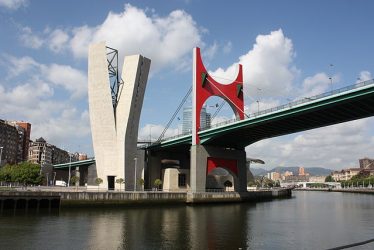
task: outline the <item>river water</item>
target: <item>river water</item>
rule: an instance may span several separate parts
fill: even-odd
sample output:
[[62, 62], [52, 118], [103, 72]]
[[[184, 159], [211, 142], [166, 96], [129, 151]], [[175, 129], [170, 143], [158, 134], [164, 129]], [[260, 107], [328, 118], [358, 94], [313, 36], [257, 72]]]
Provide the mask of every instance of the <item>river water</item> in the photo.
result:
[[[374, 195], [327, 192], [311, 192], [299, 191], [293, 193], [293, 198], [256, 203], [185, 206], [160, 206], [113, 209], [63, 209], [58, 213], [45, 214], [25, 213], [19, 212], [15, 215], [6, 213], [0, 216], [0, 249], [185, 249], [326, 249], [364, 241], [374, 238]], [[374, 249], [374, 243], [370, 243], [353, 249]]]

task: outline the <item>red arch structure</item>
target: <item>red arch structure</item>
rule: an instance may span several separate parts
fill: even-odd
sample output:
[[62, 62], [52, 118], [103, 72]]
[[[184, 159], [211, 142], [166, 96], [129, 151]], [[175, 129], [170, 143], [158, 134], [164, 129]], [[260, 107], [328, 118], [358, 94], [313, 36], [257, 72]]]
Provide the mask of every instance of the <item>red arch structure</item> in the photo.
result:
[[203, 64], [200, 52], [200, 48], [196, 47], [194, 50], [193, 82], [193, 126], [192, 124], [193, 131], [193, 135], [192, 144], [195, 145], [201, 144], [198, 136], [198, 132], [200, 129], [200, 113], [203, 106], [205, 102], [209, 97], [214, 96], [218, 96], [222, 98], [227, 101], [232, 108], [235, 114], [237, 119], [244, 120], [244, 111], [243, 88], [243, 81], [242, 66], [243, 65], [239, 64], [239, 70], [238, 74], [236, 78], [232, 83], [228, 84], [223, 84], [219, 83], [211, 77], [206, 69]]

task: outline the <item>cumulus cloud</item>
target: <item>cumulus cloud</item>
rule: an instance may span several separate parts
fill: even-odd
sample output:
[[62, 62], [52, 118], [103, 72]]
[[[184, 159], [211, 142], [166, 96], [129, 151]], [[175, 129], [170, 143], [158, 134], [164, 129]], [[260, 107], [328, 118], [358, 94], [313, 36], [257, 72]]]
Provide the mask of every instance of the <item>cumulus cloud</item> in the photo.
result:
[[354, 167], [358, 165], [358, 159], [371, 155], [374, 144], [373, 136], [371, 135], [370, 128], [373, 124], [373, 120], [369, 118], [313, 130], [288, 136], [264, 140], [247, 147], [246, 150], [250, 155], [263, 159], [268, 167], [286, 166], [323, 167], [333, 169], [340, 169], [350, 167]]
[[51, 64], [49, 65], [39, 63], [30, 57], [23, 57], [19, 58], [9, 55], [3, 55], [3, 59], [7, 62], [6, 64], [8, 67], [8, 74], [7, 79], [13, 81], [15, 79], [17, 82], [17, 78], [27, 79], [35, 83], [39, 82], [43, 82], [50, 85], [51, 87], [55, 86], [59, 86], [66, 90], [70, 93], [72, 98], [81, 98], [86, 96], [87, 92], [87, 75], [83, 72], [68, 65]]
[[[81, 72], [69, 66], [53, 64], [49, 65], [41, 64], [29, 57], [18, 58], [14, 57], [6, 57], [9, 66], [8, 79], [4, 82], [0, 82], [0, 117], [10, 120], [23, 120], [32, 123], [32, 138], [45, 137], [50, 143], [60, 146], [67, 141], [73, 143], [83, 138], [87, 139], [90, 134], [90, 130], [88, 112], [85, 108], [79, 111], [78, 99], [66, 97], [66, 93], [61, 93], [60, 87], [66, 89], [73, 97], [76, 95], [85, 95], [85, 91], [80, 88], [75, 86], [75, 83], [84, 81], [83, 85], [86, 85], [86, 76]], [[90, 151], [91, 147], [81, 148]]]
[[210, 73], [214, 76], [229, 79], [234, 79], [237, 73], [238, 63], [243, 65], [244, 90], [247, 95], [253, 96], [256, 92], [257, 88], [261, 89], [261, 96], [283, 96], [287, 94], [291, 91], [294, 78], [298, 74], [298, 70], [292, 65], [292, 61], [295, 56], [295, 54], [292, 41], [284, 35], [282, 30], [280, 29], [265, 35], [258, 35], [252, 49], [240, 57], [238, 62], [225, 69], [220, 68]]
[[[200, 28], [189, 14], [182, 10], [174, 10], [167, 15], [162, 17], [157, 15], [152, 11], [144, 10], [126, 3], [123, 11], [119, 13], [113, 12], [109, 12], [105, 20], [100, 24], [96, 26], [91, 26], [85, 25], [68, 29], [57, 29], [53, 30], [47, 29], [44, 32], [44, 37], [37, 35], [28, 27], [20, 27], [22, 33], [20, 39], [25, 46], [34, 49], [40, 48], [43, 44], [47, 44], [50, 50], [57, 53], [69, 49], [76, 58], [86, 58], [89, 44], [97, 42], [106, 41], [108, 46], [119, 50], [120, 56], [136, 54], [142, 54], [152, 60], [152, 69], [157, 71], [162, 68], [172, 66], [179, 70], [186, 68], [190, 68], [190, 63], [192, 52], [192, 48], [196, 46], [206, 47], [205, 43], [201, 39], [201, 34], [205, 31]], [[213, 57], [219, 46], [215, 43], [207, 48], [208, 56]]]
[[11, 10], [15, 10], [21, 7], [23, 7], [27, 6], [28, 2], [28, 0], [0, 0], [0, 7], [3, 7]]
[[[145, 125], [139, 129], [138, 138], [140, 140], [144, 141], [148, 141], [150, 140], [155, 141], [159, 138], [165, 127], [165, 126], [158, 124], [147, 124]], [[180, 124], [177, 128], [169, 128], [166, 132], [163, 138], [165, 138], [177, 135], [182, 133], [182, 129]]]
[[40, 48], [44, 43], [44, 39], [41, 37], [35, 34], [30, 27], [21, 27], [20, 30], [21, 34], [20, 36], [20, 40], [25, 47], [36, 49]]
[[49, 47], [52, 51], [57, 53], [62, 51], [65, 47], [66, 48], [69, 37], [68, 33], [60, 29], [55, 29], [57, 30], [52, 31], [49, 36], [49, 40], [48, 45]]
[[86, 74], [81, 71], [71, 67], [72, 66], [64, 65], [52, 64], [47, 66], [43, 66], [41, 71], [44, 77], [45, 76], [47, 80], [56, 85], [61, 86], [72, 94], [72, 98], [76, 98], [85, 97], [87, 93], [87, 78]]
[[161, 17], [154, 15], [148, 16], [146, 11], [133, 6], [129, 4], [126, 4], [123, 12], [119, 13], [110, 12], [103, 23], [95, 27], [83, 26], [74, 28], [72, 38], [70, 42], [71, 49], [75, 57], [82, 58], [86, 57], [88, 45], [93, 42], [106, 41], [108, 46], [118, 49], [122, 55], [136, 54], [140, 53], [152, 59], [152, 68], [157, 69], [167, 66], [173, 65], [183, 59], [188, 54], [190, 54], [193, 47], [202, 44], [199, 28], [191, 16], [182, 10], [175, 10], [165, 17]]

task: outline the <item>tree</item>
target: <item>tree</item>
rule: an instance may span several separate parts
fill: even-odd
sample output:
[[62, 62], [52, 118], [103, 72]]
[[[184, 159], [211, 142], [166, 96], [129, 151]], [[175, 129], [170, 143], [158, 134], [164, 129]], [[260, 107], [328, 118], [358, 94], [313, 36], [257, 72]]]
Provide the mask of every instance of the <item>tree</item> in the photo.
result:
[[121, 186], [124, 182], [124, 179], [122, 178], [118, 178], [120, 179], [116, 179], [116, 183], [120, 185], [120, 192], [121, 190]]
[[99, 192], [99, 187], [102, 182], [103, 184], [103, 180], [102, 179], [98, 177], [98, 178], [95, 179], [95, 182], [98, 186], [98, 190]]
[[142, 188], [143, 191], [145, 181], [143, 180], [145, 179], [139, 178], [138, 181], [138, 183]]
[[325, 182], [334, 182], [334, 180], [332, 176], [330, 175], [325, 178]]
[[157, 190], [162, 184], [163, 183], [161, 179], [157, 179], [154, 181], [154, 185]]
[[5, 167], [0, 168], [0, 181], [8, 182], [12, 182], [13, 181], [12, 178], [12, 166], [7, 164], [7, 165], [3, 166]]
[[79, 180], [80, 180], [78, 176], [72, 176], [70, 180], [71, 183], [76, 186], [76, 191], [78, 188], [79, 184]]
[[35, 185], [41, 184], [43, 178], [40, 174], [40, 167], [38, 164], [34, 164], [29, 162], [22, 162], [16, 165], [7, 165], [0, 169], [0, 180], [7, 182], [18, 182], [23, 184], [24, 185], [34, 184]]

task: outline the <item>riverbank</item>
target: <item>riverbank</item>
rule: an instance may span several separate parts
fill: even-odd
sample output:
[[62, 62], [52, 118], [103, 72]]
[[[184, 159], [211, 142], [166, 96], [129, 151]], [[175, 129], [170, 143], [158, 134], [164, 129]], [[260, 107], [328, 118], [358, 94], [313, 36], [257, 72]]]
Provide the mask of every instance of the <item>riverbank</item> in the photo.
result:
[[82, 191], [72, 191], [66, 192], [58, 191], [4, 191], [0, 192], [0, 206], [4, 207], [5, 203], [7, 207], [11, 206], [17, 208], [21, 204], [26, 204], [21, 207], [28, 206], [28, 203], [35, 200], [39, 201], [55, 199], [59, 196], [59, 204], [60, 208], [79, 207], [121, 206], [129, 206], [163, 204], [178, 205], [208, 203], [224, 203], [262, 201], [280, 198], [287, 198], [292, 196], [291, 189], [276, 189], [274, 190], [259, 190], [242, 193], [232, 192], [201, 192], [197, 193], [175, 192], [162, 192], [158, 191], [150, 192], [124, 192], [112, 191], [104, 192]]
[[374, 190], [373, 188], [369, 189], [364, 189], [360, 188], [356, 189], [357, 188], [351, 189], [340, 189], [322, 188], [297, 188], [293, 190], [296, 191], [316, 191], [333, 192], [337, 192], [354, 193], [370, 194], [374, 194]]

